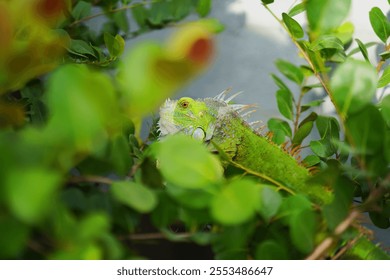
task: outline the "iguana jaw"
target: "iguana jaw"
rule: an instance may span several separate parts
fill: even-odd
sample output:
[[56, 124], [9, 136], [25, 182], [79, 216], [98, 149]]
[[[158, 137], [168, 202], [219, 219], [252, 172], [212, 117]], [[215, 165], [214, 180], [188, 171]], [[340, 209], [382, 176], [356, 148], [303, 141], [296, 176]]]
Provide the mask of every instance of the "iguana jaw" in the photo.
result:
[[173, 116], [174, 116], [174, 111], [176, 107], [177, 103], [177, 100], [173, 100], [167, 99], [164, 104], [165, 105], [161, 106], [159, 114], [160, 114], [160, 119], [158, 123], [158, 129], [160, 133], [160, 137], [163, 137], [170, 134], [175, 134], [182, 130], [181, 129], [180, 126], [176, 125], [175, 124]]

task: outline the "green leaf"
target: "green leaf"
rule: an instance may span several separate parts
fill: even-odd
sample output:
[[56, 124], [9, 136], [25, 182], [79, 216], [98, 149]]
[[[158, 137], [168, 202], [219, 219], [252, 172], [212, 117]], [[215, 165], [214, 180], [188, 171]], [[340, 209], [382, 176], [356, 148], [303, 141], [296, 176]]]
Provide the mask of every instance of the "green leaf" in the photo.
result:
[[229, 183], [221, 190], [220, 194], [215, 196], [211, 203], [211, 214], [217, 222], [227, 225], [235, 225], [243, 223], [254, 216], [259, 200], [259, 188], [254, 182], [244, 179], [236, 180]]
[[325, 100], [321, 99], [319, 100], [314, 100], [301, 106], [301, 112], [305, 112], [307, 110], [312, 107], [316, 107], [321, 105], [324, 101]]
[[256, 247], [254, 256], [256, 260], [286, 260], [288, 259], [288, 255], [287, 248], [275, 240], [265, 240], [257, 245]]
[[95, 58], [96, 58], [95, 52], [94, 51], [91, 45], [86, 42], [82, 40], [76, 40], [72, 39], [69, 46], [68, 51], [74, 54], [84, 56], [91, 56]]
[[371, 211], [370, 213], [369, 211], [369, 216], [374, 225], [382, 229], [386, 229], [390, 227], [390, 222], [389, 218], [380, 213]]
[[130, 28], [128, 19], [127, 18], [127, 10], [122, 10], [124, 11], [118, 11], [113, 14], [113, 19], [117, 27], [121, 30], [126, 33], [128, 32]]
[[324, 139], [320, 140], [310, 141], [310, 147], [313, 152], [318, 156], [323, 158], [327, 158], [334, 154], [336, 152], [335, 147], [328, 139]]
[[299, 85], [301, 85], [303, 81], [304, 77], [304, 76], [300, 68], [287, 61], [279, 59], [275, 62], [276, 66], [280, 72], [286, 76], [287, 78], [296, 83]]
[[308, 155], [303, 161], [303, 165], [307, 167], [310, 167], [318, 164], [319, 162], [320, 164], [320, 158], [318, 156], [314, 155]]
[[370, 63], [368, 56], [368, 52], [366, 47], [359, 39], [355, 39], [356, 43], [357, 42], [359, 50], [360, 50], [365, 60]]
[[107, 48], [110, 54], [110, 56], [114, 57], [118, 57], [119, 56], [123, 53], [125, 44], [125, 42], [124, 40], [118, 33], [115, 37], [108, 33], [104, 33], [104, 41]]
[[9, 171], [5, 179], [5, 189], [8, 205], [13, 214], [22, 221], [28, 224], [33, 224], [39, 222], [49, 211], [55, 202], [55, 193], [59, 186], [61, 178], [60, 175], [53, 171], [39, 166], [21, 170], [15, 169]]
[[297, 145], [301, 145], [301, 144], [305, 138], [309, 135], [313, 127], [313, 121], [308, 121], [301, 126], [299, 127], [292, 140], [292, 144]]
[[317, 117], [316, 121], [316, 125], [319, 133], [322, 139], [329, 138], [335, 139], [339, 139], [339, 135], [340, 127], [338, 121], [333, 117], [321, 116], [321, 115]]
[[278, 216], [281, 217], [284, 224], [288, 225], [292, 223], [292, 217], [298, 213], [304, 210], [308, 210], [312, 209], [312, 204], [310, 200], [306, 197], [300, 194], [296, 194], [296, 195], [285, 198], [284, 199], [281, 206], [280, 207], [279, 211]]
[[285, 90], [290, 91], [288, 87], [279, 77], [274, 74], [271, 74], [271, 76], [273, 79], [275, 83], [280, 89], [284, 89]]
[[[370, 48], [371, 47], [376, 46], [379, 44], [376, 42], [371, 42], [363, 44], [366, 49]], [[348, 56], [351, 56], [359, 52], [360, 51], [361, 51], [359, 47], [359, 46], [355, 48], [348, 53]]]
[[210, 190], [210, 188], [204, 189], [192, 189], [184, 188], [180, 186], [176, 186], [170, 183], [166, 184], [166, 189], [170, 196], [176, 200], [179, 204], [189, 208], [198, 209], [203, 209], [209, 206], [210, 202], [212, 200], [212, 196], [211, 192], [215, 189]]
[[222, 179], [222, 174], [223, 170], [218, 160], [214, 155], [210, 154], [206, 147], [202, 145], [199, 141], [184, 135], [173, 135], [168, 137], [167, 137], [161, 142], [155, 144], [152, 149], [159, 162], [159, 167], [162, 174], [167, 181], [175, 185], [183, 188], [198, 189], [206, 188], [211, 185], [218, 184]]
[[334, 31], [333, 30], [332, 35], [336, 36], [342, 43], [344, 45], [348, 44], [352, 39], [354, 32], [355, 28], [352, 22], [345, 22]]
[[390, 127], [390, 95], [387, 95], [382, 99], [380, 103], [381, 113], [383, 118]]
[[268, 129], [274, 132], [278, 130], [282, 130], [285, 134], [286, 135], [290, 137], [292, 136], [292, 132], [289, 124], [285, 121], [280, 119], [274, 118], [270, 118], [267, 123]]
[[378, 82], [378, 86], [376, 87], [381, 88], [387, 86], [390, 82], [390, 66], [387, 66], [383, 72]]
[[[108, 130], [113, 133], [122, 128], [118, 125], [122, 120], [117, 109], [116, 96], [113, 86], [108, 76], [102, 73], [93, 71], [83, 65], [65, 65], [52, 74], [48, 82], [48, 89], [46, 93], [47, 104], [51, 114], [51, 118], [46, 129], [48, 134], [57, 141], [61, 143], [65, 143], [69, 149], [74, 149], [84, 154], [99, 150], [107, 143]], [[60, 158], [62, 164], [69, 165], [75, 155], [70, 154], [66, 154]], [[66, 160], [66, 155], [71, 158]]]
[[312, 43], [311, 48], [313, 51], [317, 51], [325, 49], [331, 49], [344, 50], [344, 48], [343, 44], [340, 40], [340, 39], [332, 35], [322, 35], [316, 40]]
[[291, 120], [293, 119], [293, 98], [290, 91], [280, 89], [276, 92], [276, 96], [278, 108], [281, 114], [288, 119]]
[[386, 51], [379, 54], [379, 56], [380, 56], [382, 60], [386, 60], [390, 58], [390, 51]]
[[132, 208], [141, 213], [146, 213], [151, 211], [156, 207], [157, 201], [155, 193], [141, 184], [129, 181], [118, 181], [111, 184], [111, 191], [115, 199], [120, 202]]
[[288, 14], [284, 13], [283, 12], [282, 17], [284, 22], [289, 31], [293, 37], [293, 38], [298, 39], [302, 38], [304, 36], [304, 32], [302, 28], [299, 23], [289, 16]]
[[365, 106], [370, 103], [376, 91], [377, 85], [377, 75], [373, 66], [366, 62], [365, 62], [350, 59], [337, 68], [331, 80], [331, 87], [335, 104], [337, 107], [340, 114], [345, 115], [348, 113], [354, 113], [360, 110]]
[[307, 14], [309, 25], [312, 31], [313, 31], [319, 35], [326, 33], [331, 30], [337, 28], [342, 22], [348, 14], [351, 4], [351, 0], [342, 0], [344, 1], [336, 0], [308, 0], [306, 3]]
[[266, 222], [269, 222], [272, 217], [276, 214], [282, 202], [282, 198], [280, 194], [277, 192], [275, 188], [267, 186], [262, 186], [260, 193], [260, 199], [259, 203], [256, 208], [258, 212], [259, 212]]
[[91, 11], [92, 6], [91, 3], [90, 3], [83, 1], [78, 1], [76, 5], [74, 7], [71, 13], [72, 17], [76, 20], [80, 20], [82, 18], [89, 16]]
[[142, 5], [138, 5], [136, 6], [135, 6], [131, 9], [132, 15], [139, 27], [141, 29], [145, 28], [146, 23], [148, 16], [148, 10]]
[[314, 248], [314, 239], [316, 231], [317, 226], [317, 222], [315, 214], [312, 210], [302, 210], [293, 215], [291, 219], [290, 228], [290, 233], [291, 239], [294, 245], [303, 253], [307, 254], [311, 252]]
[[169, 196], [166, 191], [160, 191], [159, 193], [158, 202], [157, 206], [156, 206], [151, 215], [151, 219], [154, 225], [158, 228], [160, 228], [168, 226], [176, 220], [178, 216], [178, 209], [177, 205]]
[[383, 13], [378, 7], [373, 7], [369, 13], [369, 17], [371, 25], [374, 31], [380, 40], [385, 43], [390, 35], [390, 25], [388, 21], [386, 16]]
[[264, 3], [262, 4], [270, 4], [274, 2], [274, 0], [260, 0]]
[[211, 9], [211, 0], [198, 0], [197, 7], [196, 5], [196, 10], [198, 14], [200, 17], [204, 17], [208, 15]]
[[324, 217], [330, 230], [334, 231], [337, 226], [343, 221], [348, 214], [351, 207], [352, 202], [353, 198], [354, 188], [353, 184], [347, 179], [343, 177], [339, 177], [333, 185], [334, 193], [334, 197], [333, 201], [329, 204], [323, 206], [322, 209]]
[[305, 3], [303, 2], [301, 3], [300, 3], [291, 8], [289, 12], [288, 13], [289, 16], [292, 17], [301, 13], [305, 11], [306, 9]]
[[0, 243], [1, 248], [0, 253], [0, 258], [4, 260], [5, 259], [15, 259], [20, 258], [22, 252], [28, 241], [29, 234], [30, 230], [28, 226], [17, 219], [13, 217], [7, 216], [3, 214], [0, 217], [0, 230], [1, 234]]
[[382, 151], [383, 143], [383, 138], [382, 138], [385, 134], [385, 124], [381, 114], [375, 106], [371, 105], [367, 105], [366, 107], [357, 114], [350, 115], [346, 122], [346, 127], [351, 138], [351, 145], [355, 146], [358, 152], [364, 155], [371, 154], [379, 153]]

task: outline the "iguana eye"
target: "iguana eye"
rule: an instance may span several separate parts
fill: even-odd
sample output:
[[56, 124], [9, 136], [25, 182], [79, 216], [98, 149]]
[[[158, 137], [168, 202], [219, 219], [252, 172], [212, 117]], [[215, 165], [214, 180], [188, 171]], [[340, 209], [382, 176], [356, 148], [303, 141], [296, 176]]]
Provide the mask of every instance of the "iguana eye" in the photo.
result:
[[189, 102], [187, 101], [182, 101], [180, 104], [181, 107], [185, 109], [186, 108], [188, 108], [189, 104]]

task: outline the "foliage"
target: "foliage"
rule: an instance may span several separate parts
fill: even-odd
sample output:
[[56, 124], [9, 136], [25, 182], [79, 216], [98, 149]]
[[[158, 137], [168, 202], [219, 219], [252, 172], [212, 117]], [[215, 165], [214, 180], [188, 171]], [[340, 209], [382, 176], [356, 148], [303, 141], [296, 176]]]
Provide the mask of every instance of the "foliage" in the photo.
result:
[[[215, 19], [204, 19], [188, 24], [175, 23], [196, 12], [200, 17], [206, 16], [211, 8], [211, 0], [132, 1], [124, 0], [97, 1], [27, 0], [0, 2], [0, 75], [0, 237], [0, 258], [23, 259], [111, 259], [144, 257], [149, 239], [155, 239], [153, 251], [159, 251], [161, 239], [169, 240], [173, 244], [185, 241], [212, 249], [214, 258], [233, 259], [265, 259], [338, 258], [342, 252], [346, 258], [389, 258], [362, 236], [362, 229], [354, 223], [358, 212], [368, 211], [372, 220], [380, 228], [390, 227], [389, 175], [390, 101], [388, 96], [374, 100], [377, 87], [386, 87], [390, 81], [387, 68], [383, 69], [388, 56], [388, 21], [377, 7], [370, 12], [371, 24], [381, 43], [376, 43], [383, 51], [375, 68], [368, 60], [367, 49], [370, 45], [359, 41], [357, 50], [348, 50], [353, 37], [353, 24], [343, 21], [349, 10], [350, 1], [308, 0], [276, 18], [285, 29], [306, 63], [298, 66], [282, 59], [275, 62], [284, 79], [272, 74], [279, 89], [275, 95], [282, 118], [273, 118], [267, 122], [277, 144], [289, 141], [292, 148], [302, 148], [306, 143], [310, 151], [303, 163], [319, 171], [312, 180], [333, 188], [334, 200], [328, 205], [316, 205], [305, 196], [260, 180], [258, 175], [212, 154], [198, 141], [178, 135], [156, 142], [156, 126], [152, 127], [148, 139], [142, 141], [139, 136], [140, 121], [210, 64], [214, 52], [212, 35], [223, 28]], [[166, 43], [142, 42], [123, 56], [125, 41], [148, 31], [179, 25], [179, 29]], [[316, 78], [335, 106], [336, 116], [320, 116], [314, 110], [325, 98], [303, 104], [303, 99], [320, 86], [308, 82], [312, 77]], [[98, 16], [106, 18], [99, 31], [94, 30], [87, 22]], [[300, 13], [306, 13], [309, 25], [306, 30], [293, 17]], [[313, 129], [317, 130], [319, 139], [308, 142], [307, 137]], [[275, 1], [262, 1], [266, 9], [272, 13], [269, 5]], [[356, 207], [352, 205], [353, 196], [360, 201]], [[365, 61], [352, 58], [360, 53]], [[291, 82], [298, 91], [292, 90]]]

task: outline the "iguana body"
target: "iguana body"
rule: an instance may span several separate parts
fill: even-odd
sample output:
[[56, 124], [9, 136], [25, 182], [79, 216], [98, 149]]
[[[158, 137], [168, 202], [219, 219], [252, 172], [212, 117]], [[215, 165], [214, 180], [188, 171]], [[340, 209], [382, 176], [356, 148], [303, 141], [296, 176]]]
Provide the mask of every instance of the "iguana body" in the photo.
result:
[[208, 98], [195, 100], [187, 97], [182, 98], [177, 101], [167, 100], [160, 110], [160, 114], [159, 129], [162, 137], [168, 134], [184, 133], [204, 141], [211, 149], [215, 149], [213, 143], [221, 150], [234, 162], [245, 168], [263, 175], [271, 181], [284, 186], [296, 192], [303, 193], [312, 198], [315, 202], [322, 203], [330, 202], [331, 197], [331, 193], [322, 186], [310, 184], [306, 183], [310, 177], [310, 173], [307, 168], [298, 163], [296, 159], [279, 146], [271, 142], [268, 138], [257, 133], [244, 119], [239, 113], [251, 106], [241, 105], [229, 105], [229, 101], [235, 96], [225, 99], [226, 92], [224, 92], [214, 98]]

